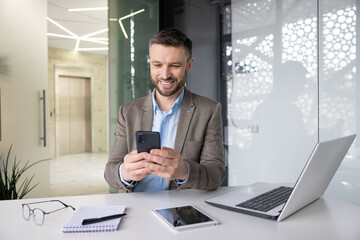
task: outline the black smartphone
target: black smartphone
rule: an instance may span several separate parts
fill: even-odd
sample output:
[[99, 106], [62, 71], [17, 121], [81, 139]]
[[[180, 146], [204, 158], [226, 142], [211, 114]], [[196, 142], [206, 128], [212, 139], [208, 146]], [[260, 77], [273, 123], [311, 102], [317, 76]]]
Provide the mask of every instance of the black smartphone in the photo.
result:
[[145, 131], [137, 131], [136, 134], [136, 139], [137, 151], [138, 153], [143, 152], [147, 152], [149, 153], [151, 149], [159, 149], [161, 148], [160, 141], [160, 134], [159, 132]]

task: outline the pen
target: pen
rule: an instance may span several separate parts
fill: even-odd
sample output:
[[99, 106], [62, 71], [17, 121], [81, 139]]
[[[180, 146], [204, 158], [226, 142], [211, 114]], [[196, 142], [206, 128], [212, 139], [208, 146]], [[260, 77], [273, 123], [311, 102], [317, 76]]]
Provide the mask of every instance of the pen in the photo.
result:
[[126, 215], [126, 213], [122, 213], [124, 214], [117, 214], [103, 217], [97, 218], [93, 218], [85, 219], [82, 221], [82, 225], [84, 225], [100, 222], [113, 219], [118, 218], [119, 218]]

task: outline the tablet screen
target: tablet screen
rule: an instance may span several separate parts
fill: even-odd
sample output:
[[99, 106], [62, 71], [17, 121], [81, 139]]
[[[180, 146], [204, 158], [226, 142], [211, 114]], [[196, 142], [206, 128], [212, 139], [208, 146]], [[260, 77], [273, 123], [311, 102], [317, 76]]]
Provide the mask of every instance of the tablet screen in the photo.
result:
[[155, 209], [154, 211], [174, 229], [179, 229], [177, 230], [185, 229], [191, 227], [204, 226], [209, 225], [213, 225], [218, 224], [218, 222], [201, 211], [193, 206], [189, 205], [184, 206], [162, 209]]

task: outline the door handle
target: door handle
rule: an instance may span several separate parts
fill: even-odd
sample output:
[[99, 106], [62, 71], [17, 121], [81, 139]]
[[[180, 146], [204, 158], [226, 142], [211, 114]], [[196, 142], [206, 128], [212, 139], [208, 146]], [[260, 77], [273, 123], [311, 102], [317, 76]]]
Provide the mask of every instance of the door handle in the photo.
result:
[[43, 140], [43, 146], [46, 147], [46, 140], [47, 142], [46, 135], [46, 91], [44, 90], [42, 90], [42, 95], [40, 97], [40, 101], [42, 101], [43, 115], [42, 122], [43, 120], [43, 136], [39, 138], [41, 139], [39, 140]]
[[1, 110], [1, 87], [0, 89], [0, 141], [2, 141], [2, 125]]

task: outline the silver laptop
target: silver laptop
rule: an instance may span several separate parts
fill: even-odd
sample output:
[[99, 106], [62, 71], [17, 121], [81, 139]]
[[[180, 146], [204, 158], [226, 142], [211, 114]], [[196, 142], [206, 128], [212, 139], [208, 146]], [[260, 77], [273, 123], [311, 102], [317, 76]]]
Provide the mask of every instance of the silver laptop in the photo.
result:
[[351, 145], [356, 135], [348, 136], [329, 141], [317, 143], [298, 179], [295, 186], [261, 183], [255, 183], [225, 194], [206, 200], [205, 202], [214, 206], [229, 210], [274, 220], [280, 221], [313, 202], [322, 196], [329, 184]]

